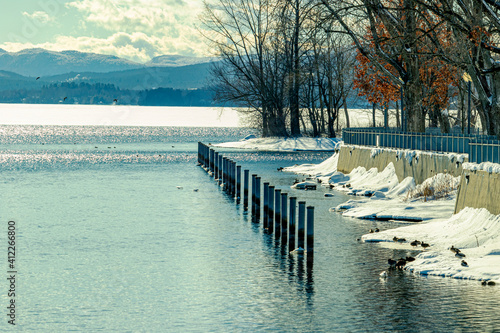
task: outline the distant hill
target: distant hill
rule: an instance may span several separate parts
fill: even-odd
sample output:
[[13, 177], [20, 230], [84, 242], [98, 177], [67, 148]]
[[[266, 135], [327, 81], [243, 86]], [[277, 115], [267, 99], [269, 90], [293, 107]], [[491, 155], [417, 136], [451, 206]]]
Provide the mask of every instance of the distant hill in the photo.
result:
[[113, 104], [124, 105], [167, 106], [216, 106], [213, 102], [213, 94], [210, 90], [204, 89], [181, 89], [163, 88], [140, 90], [136, 90], [120, 89], [112, 84], [107, 84], [99, 83], [93, 84], [82, 82], [65, 82], [47, 85], [43, 85], [33, 89], [28, 89], [6, 90], [0, 91], [0, 103], [19, 103], [42, 104], [100, 104], [109, 105]]
[[73, 72], [92, 72], [101, 73], [123, 71], [151, 67], [179, 67], [207, 63], [214, 60], [214, 58], [204, 57], [193, 57], [177, 55], [164, 55], [156, 57], [144, 64], [142, 64], [114, 56], [91, 53], [87, 53], [76, 51], [65, 51], [59, 52], [46, 50], [38, 48], [22, 50], [18, 52], [9, 52], [0, 48], [0, 70], [9, 71], [29, 77], [50, 76]]
[[[120, 97], [120, 103], [155, 105], [178, 103], [185, 105], [207, 105], [211, 103], [206, 99], [212, 95], [204, 89], [208, 84], [211, 63], [215, 59], [206, 57], [192, 57], [176, 55], [165, 55], [154, 58], [145, 65], [112, 56], [74, 51], [55, 52], [42, 49], [28, 49], [17, 52], [10, 52], [0, 49], [0, 88], [2, 102], [19, 103], [25, 102], [40, 103], [58, 103], [60, 98], [67, 97], [66, 103], [107, 104], [113, 95]], [[104, 89], [103, 93], [96, 93], [100, 89]]]
[[74, 72], [53, 76], [42, 77], [38, 80], [43, 84], [61, 82], [74, 82], [101, 83], [112, 84], [122, 89], [142, 90], [162, 87], [178, 89], [192, 89], [205, 87], [208, 82], [210, 63], [203, 63], [188, 66], [168, 67], [145, 67], [138, 69], [129, 70], [104, 73], [90, 72]]
[[0, 91], [5, 90], [23, 89], [27, 89], [36, 87], [36, 83], [35, 80], [18, 74], [11, 72], [0, 70]]
[[141, 64], [113, 56], [90, 53], [86, 53], [75, 51], [68, 51], [56, 52], [36, 48], [38, 49], [27, 49], [17, 52], [10, 52], [0, 49], [0, 70], [4, 70], [13, 72], [30, 77], [34, 77], [61, 74], [71, 72], [83, 72], [87, 71], [94, 72], [105, 72], [127, 70], [143, 67]]
[[216, 58], [212, 57], [193, 57], [177, 55], [162, 55], [164, 56], [155, 57], [144, 65], [151, 67], [165, 66], [172, 67], [192, 65], [203, 63], [207, 63], [209, 62], [216, 61]]

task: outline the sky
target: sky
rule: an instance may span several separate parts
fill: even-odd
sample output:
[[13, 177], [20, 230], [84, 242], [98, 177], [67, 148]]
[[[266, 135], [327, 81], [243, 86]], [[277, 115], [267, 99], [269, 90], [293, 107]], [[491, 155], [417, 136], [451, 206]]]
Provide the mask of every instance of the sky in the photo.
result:
[[22, 0], [20, 1], [4, 1], [0, 13], [0, 48], [13, 52], [29, 48], [42, 48], [55, 51], [73, 50], [113, 55], [139, 62], [146, 62], [157, 55], [176, 54], [191, 56], [208, 56], [206, 44], [197, 29], [198, 20], [203, 8], [203, 0]]

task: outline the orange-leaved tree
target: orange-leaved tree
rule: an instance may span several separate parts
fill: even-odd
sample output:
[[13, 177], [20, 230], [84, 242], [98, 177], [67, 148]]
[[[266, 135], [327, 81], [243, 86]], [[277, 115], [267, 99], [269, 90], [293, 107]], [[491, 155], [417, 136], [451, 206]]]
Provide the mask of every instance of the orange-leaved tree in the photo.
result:
[[[444, 21], [424, 10], [420, 11], [415, 6], [411, 13], [416, 22], [411, 34], [406, 30], [399, 30], [390, 25], [390, 29], [386, 28], [385, 22], [394, 24], [390, 21], [381, 19], [371, 23], [365, 36], [366, 43], [365, 48], [371, 55], [371, 60], [358, 50], [357, 61], [355, 68], [355, 86], [359, 91], [359, 95], [364, 96], [370, 102], [385, 106], [391, 101], [398, 101], [400, 94], [401, 84], [388, 77], [387, 72], [396, 76], [402, 73], [395, 70], [394, 63], [398, 64], [408, 73], [415, 72], [413, 82], [419, 82], [413, 89], [418, 89], [420, 109], [424, 117], [427, 115], [433, 120], [439, 121], [443, 131], [447, 132], [450, 128], [448, 119], [444, 116], [442, 111], [446, 109], [451, 96], [450, 87], [458, 81], [461, 74], [458, 69], [443, 60], [447, 52], [453, 49], [454, 42], [449, 28]], [[399, 0], [389, 1], [391, 9], [400, 8], [403, 15], [399, 18], [405, 23], [406, 14], [403, 2]], [[408, 35], [412, 36], [410, 45], [404, 41], [408, 39]], [[401, 81], [407, 84], [408, 80], [401, 76]], [[385, 58], [378, 56], [382, 52]], [[389, 56], [391, 63], [387, 62]]]

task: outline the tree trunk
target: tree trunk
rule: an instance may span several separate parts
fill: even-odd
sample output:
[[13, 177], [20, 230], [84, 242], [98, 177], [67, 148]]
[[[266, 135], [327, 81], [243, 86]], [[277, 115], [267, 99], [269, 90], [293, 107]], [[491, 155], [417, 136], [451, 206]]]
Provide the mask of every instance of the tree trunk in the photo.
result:
[[295, 20], [294, 25], [293, 48], [293, 63], [292, 68], [293, 82], [291, 98], [290, 113], [290, 127], [291, 135], [295, 137], [301, 135], [300, 126], [299, 86], [300, 73], [299, 72], [300, 65], [299, 52], [299, 43], [300, 21], [300, 12], [299, 8], [300, 4], [300, 0], [295, 0]]
[[376, 103], [372, 103], [372, 127], [376, 127], [376, 114], [375, 116], [376, 110]]
[[342, 97], [343, 100], [344, 110], [346, 122], [346, 128], [349, 128], [350, 126], [350, 122], [346, 98], [344, 93]]

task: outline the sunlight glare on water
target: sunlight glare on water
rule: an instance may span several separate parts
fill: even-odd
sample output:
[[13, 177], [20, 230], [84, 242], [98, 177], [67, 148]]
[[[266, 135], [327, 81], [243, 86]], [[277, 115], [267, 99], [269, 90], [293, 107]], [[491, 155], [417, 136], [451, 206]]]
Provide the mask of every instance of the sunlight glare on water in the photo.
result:
[[[339, 193], [332, 198], [322, 196], [329, 190], [319, 187], [317, 191], [294, 191], [289, 187], [298, 176], [277, 171], [278, 167], [306, 163], [317, 163], [329, 157], [331, 153], [272, 153], [224, 149], [222, 153], [281, 189], [315, 207], [315, 259], [309, 265], [301, 256], [292, 256], [239, 206], [197, 165], [197, 141], [214, 143], [239, 140], [253, 131], [242, 128], [177, 128], [159, 127], [0, 125], [0, 219], [5, 226], [8, 220], [16, 220], [18, 255], [18, 321], [20, 330], [40, 332], [82, 331], [221, 332], [277, 331], [282, 332], [381, 332], [394, 331], [417, 332], [490, 331], [500, 328], [500, 320], [495, 310], [500, 306], [499, 288], [485, 288], [476, 282], [422, 277], [399, 271], [390, 272], [388, 279], [380, 280], [379, 273], [387, 268], [387, 259], [416, 254], [411, 251], [392, 249], [355, 241], [360, 235], [375, 227], [386, 229], [395, 227], [393, 223], [348, 219], [327, 210], [351, 198]], [[9, 299], [3, 291], [1, 301], [4, 309]], [[5, 317], [0, 328], [8, 328]]]

